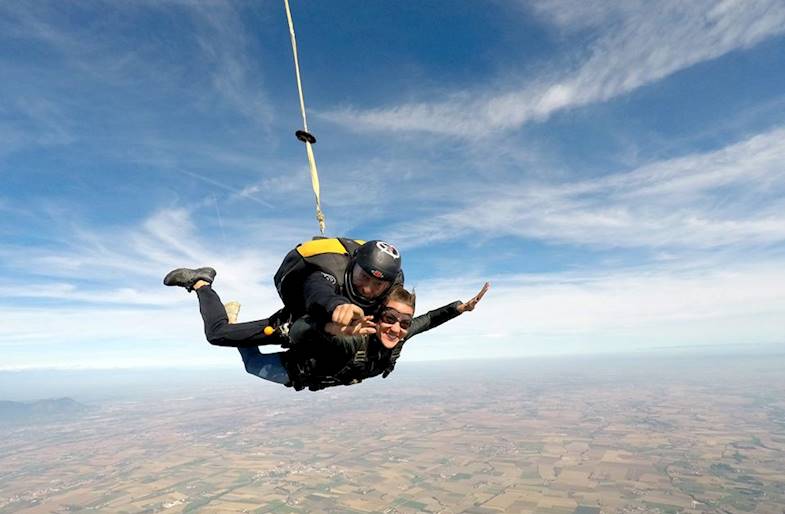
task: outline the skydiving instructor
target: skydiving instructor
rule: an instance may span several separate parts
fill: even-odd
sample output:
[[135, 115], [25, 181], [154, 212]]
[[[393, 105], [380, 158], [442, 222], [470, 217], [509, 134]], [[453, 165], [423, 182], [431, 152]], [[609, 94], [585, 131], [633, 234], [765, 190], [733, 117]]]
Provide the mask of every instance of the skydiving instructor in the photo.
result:
[[212, 286], [216, 271], [209, 267], [193, 269], [179, 268], [168, 273], [163, 281], [165, 285], [182, 287], [197, 294], [206, 337], [209, 343], [217, 346], [240, 347], [253, 347], [270, 344], [287, 344], [289, 339], [277, 329], [306, 315], [321, 325], [331, 322], [340, 327], [355, 326], [367, 316], [373, 314], [384, 301], [394, 284], [403, 285], [400, 254], [393, 244], [377, 240], [365, 242], [346, 238], [320, 238], [300, 244], [287, 254], [274, 277], [276, 287], [285, 307], [266, 319], [230, 324], [224, 305]]

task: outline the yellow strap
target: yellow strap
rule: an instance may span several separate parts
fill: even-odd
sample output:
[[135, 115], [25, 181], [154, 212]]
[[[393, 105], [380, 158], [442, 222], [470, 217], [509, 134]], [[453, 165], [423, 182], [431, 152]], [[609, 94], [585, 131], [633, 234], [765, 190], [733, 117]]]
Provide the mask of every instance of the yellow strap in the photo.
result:
[[[306, 114], [303, 91], [301, 81], [296, 40], [293, 21], [291, 14], [288, 0], [284, 0], [286, 13], [289, 27], [293, 52], [297, 86], [299, 95], [300, 107], [303, 120], [303, 130], [308, 133], [308, 128]], [[319, 224], [321, 234], [324, 234], [325, 228], [325, 218], [320, 207], [320, 188], [317, 168], [311, 142], [305, 142], [308, 161], [310, 170], [312, 186], [315, 195], [316, 211], [316, 217]]]
[[338, 239], [332, 238], [330, 239], [319, 239], [305, 242], [297, 247], [296, 249], [302, 257], [310, 257], [327, 253], [340, 254], [346, 254], [349, 252]]
[[[299, 245], [296, 249], [302, 257], [310, 257], [327, 253], [340, 254], [348, 254], [349, 252], [340, 240], [335, 238], [330, 238], [328, 239], [317, 239], [305, 242]], [[353, 240], [360, 245], [366, 243], [362, 240]]]

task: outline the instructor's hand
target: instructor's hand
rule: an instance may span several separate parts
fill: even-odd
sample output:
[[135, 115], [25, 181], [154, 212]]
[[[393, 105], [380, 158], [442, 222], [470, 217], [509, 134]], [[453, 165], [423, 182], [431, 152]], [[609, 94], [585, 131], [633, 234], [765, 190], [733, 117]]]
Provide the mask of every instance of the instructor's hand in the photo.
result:
[[457, 306], [457, 310], [461, 313], [474, 310], [474, 309], [477, 304], [483, 297], [490, 287], [490, 283], [486, 282], [482, 288], [479, 293], [470, 300], [468, 302], [462, 303]]
[[343, 326], [349, 325], [353, 322], [359, 321], [365, 318], [365, 313], [359, 306], [352, 304], [341, 304], [333, 310], [332, 319], [333, 322]]
[[373, 316], [365, 316], [362, 320], [356, 321], [349, 325], [345, 326], [330, 322], [325, 325], [325, 332], [337, 336], [341, 335], [350, 336], [357, 336], [368, 335], [376, 333], [376, 324], [373, 320]]

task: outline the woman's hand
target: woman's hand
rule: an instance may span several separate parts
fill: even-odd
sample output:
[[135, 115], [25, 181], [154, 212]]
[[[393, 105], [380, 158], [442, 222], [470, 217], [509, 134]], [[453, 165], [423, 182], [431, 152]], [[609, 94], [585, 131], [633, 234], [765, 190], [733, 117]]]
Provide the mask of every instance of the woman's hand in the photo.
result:
[[483, 286], [479, 293], [470, 300], [464, 303], [460, 303], [457, 307], [459, 313], [461, 313], [474, 310], [477, 304], [483, 297], [490, 287], [490, 283], [486, 282]]

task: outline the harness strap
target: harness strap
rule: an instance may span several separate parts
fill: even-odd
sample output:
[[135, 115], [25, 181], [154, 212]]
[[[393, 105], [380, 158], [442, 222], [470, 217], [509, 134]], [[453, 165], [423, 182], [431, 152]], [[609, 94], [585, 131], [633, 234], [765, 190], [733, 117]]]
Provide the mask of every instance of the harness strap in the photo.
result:
[[[300, 390], [306, 387], [314, 392], [331, 386], [356, 384], [363, 381], [366, 376], [363, 372], [366, 368], [369, 358], [367, 351], [367, 346], [364, 345], [355, 352], [353, 359], [337, 372], [330, 376], [326, 377], [319, 377], [318, 381], [314, 382], [298, 379], [292, 380], [291, 384], [296, 390]], [[396, 361], [400, 356], [403, 344], [399, 344], [392, 351], [389, 364], [382, 374], [384, 379], [394, 370]], [[310, 375], [310, 370], [307, 366], [302, 371], [306, 377]]]
[[320, 186], [314, 153], [311, 145], [316, 142], [315, 138], [308, 132], [308, 128], [303, 91], [301, 80], [297, 48], [296, 40], [293, 21], [291, 14], [288, 0], [284, 0], [292, 46], [300, 106], [303, 122], [303, 131], [297, 131], [297, 138], [305, 143], [306, 150], [310, 171], [312, 186], [315, 195], [316, 213], [316, 218], [319, 224], [321, 234], [324, 234], [326, 226], [325, 217], [320, 208]]
[[394, 370], [397, 360], [400, 356], [403, 346], [403, 342], [399, 344], [392, 350], [389, 364], [382, 374], [382, 377], [385, 378]]

